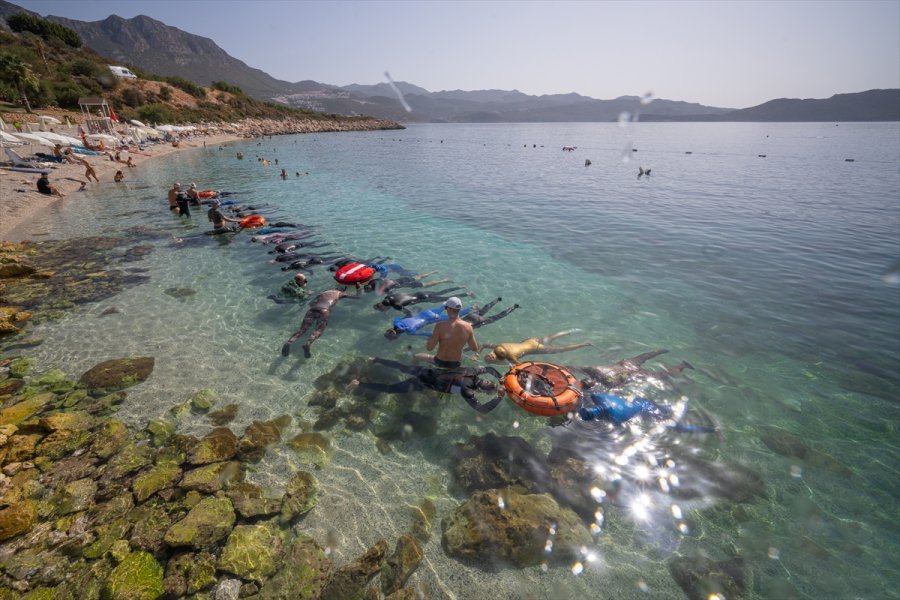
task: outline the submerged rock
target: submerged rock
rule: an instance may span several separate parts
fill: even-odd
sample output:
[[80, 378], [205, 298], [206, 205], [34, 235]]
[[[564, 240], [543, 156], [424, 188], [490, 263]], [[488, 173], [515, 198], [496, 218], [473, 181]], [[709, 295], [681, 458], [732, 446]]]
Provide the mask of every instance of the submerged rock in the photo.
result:
[[318, 483], [314, 476], [304, 471], [299, 471], [289, 480], [282, 500], [281, 521], [286, 523], [291, 522], [310, 511], [318, 503]]
[[365, 592], [365, 588], [369, 581], [380, 571], [383, 560], [387, 552], [388, 546], [386, 540], [380, 540], [355, 561], [336, 570], [333, 576], [321, 593], [320, 600], [348, 600], [363, 599]]
[[206, 552], [199, 553], [185, 553], [176, 555], [169, 559], [166, 566], [164, 584], [165, 590], [168, 595], [174, 597], [181, 597], [187, 594], [193, 594], [211, 586], [216, 581], [215, 574], [215, 556]]
[[830, 471], [842, 476], [848, 476], [854, 474], [851, 469], [831, 456], [810, 446], [807, 442], [799, 437], [773, 427], [764, 427], [760, 435], [761, 441], [771, 450], [785, 457], [798, 459], [805, 465]]
[[226, 405], [219, 410], [208, 413], [208, 415], [213, 425], [218, 427], [223, 426], [233, 421], [239, 409], [239, 405], [231, 403]]
[[476, 491], [517, 486], [529, 491], [545, 491], [549, 481], [549, 466], [543, 456], [539, 453], [522, 438], [513, 436], [497, 436], [493, 432], [480, 437], [474, 436], [465, 443], [456, 445], [456, 462], [453, 468], [453, 475], [458, 485], [468, 493]]
[[189, 288], [168, 288], [163, 292], [174, 298], [181, 299], [185, 299], [190, 297], [196, 294], [196, 290]]
[[275, 514], [281, 512], [282, 497], [268, 497], [262, 488], [250, 483], [240, 483], [231, 487], [227, 493], [232, 502], [237, 513], [246, 519]]
[[49, 403], [55, 400], [55, 394], [48, 392], [34, 396], [7, 407], [0, 411], [0, 426], [4, 425], [21, 423], [35, 414], [43, 408]]
[[232, 530], [217, 562], [217, 569], [236, 575], [245, 580], [251, 580], [261, 583], [276, 571], [283, 554], [283, 546], [281, 536], [268, 523], [257, 525], [238, 525]]
[[325, 551], [315, 540], [303, 534], [299, 534], [287, 550], [280, 570], [264, 583], [259, 592], [259, 600], [313, 600], [318, 599], [323, 588], [332, 577], [332, 563]]
[[216, 391], [210, 388], [204, 388], [197, 392], [190, 400], [192, 413], [201, 414], [209, 411], [215, 404], [217, 396]]
[[154, 600], [165, 593], [163, 582], [163, 569], [149, 552], [132, 552], [117, 566], [113, 569], [106, 581], [104, 592], [104, 597], [110, 600]]
[[280, 427], [271, 421], [262, 422], [260, 421], [254, 421], [246, 428], [243, 436], [239, 442], [239, 451], [241, 459], [250, 462], [259, 462], [265, 454], [267, 447], [275, 443], [280, 441], [281, 437]]
[[171, 463], [163, 463], [155, 466], [139, 475], [136, 479], [133, 485], [133, 489], [135, 500], [139, 503], [143, 502], [152, 495], [161, 490], [171, 487], [182, 476], [182, 471], [178, 465]]
[[747, 568], [742, 558], [736, 558], [716, 562], [704, 557], [676, 557], [669, 561], [668, 566], [671, 574], [690, 600], [704, 600], [719, 596], [731, 599], [740, 598], [741, 594], [745, 588], [746, 572]]
[[201, 439], [199, 443], [193, 448], [188, 457], [188, 462], [193, 465], [199, 465], [228, 460], [235, 456], [238, 450], [238, 440], [234, 433], [228, 428], [221, 427], [214, 429]]
[[381, 587], [384, 594], [389, 595], [401, 589], [411, 575], [417, 568], [423, 557], [422, 549], [411, 535], [403, 535], [398, 540], [394, 553], [388, 557], [383, 566], [381, 576]]
[[245, 474], [240, 462], [232, 461], [209, 464], [186, 472], [180, 484], [182, 489], [195, 490], [209, 494], [214, 493], [230, 485], [234, 482], [242, 481]]
[[191, 546], [197, 549], [203, 549], [212, 545], [226, 537], [233, 527], [236, 518], [231, 501], [226, 497], [206, 497], [193, 507], [185, 518], [170, 527], [164, 537], [166, 543], [173, 547], [182, 546]]
[[296, 453], [300, 460], [306, 463], [314, 465], [319, 468], [327, 464], [329, 457], [329, 453], [331, 444], [328, 438], [320, 433], [300, 433], [290, 440], [288, 444]]
[[560, 507], [552, 497], [546, 494], [519, 494], [509, 491], [490, 490], [477, 493], [442, 520], [443, 544], [450, 556], [475, 562], [481, 567], [496, 567], [508, 562], [519, 567], [534, 566], [544, 562], [555, 563], [567, 561], [577, 556], [581, 546], [592, 544], [592, 536], [575, 513], [569, 509]]
[[154, 357], [135, 357], [110, 360], [97, 364], [80, 377], [79, 382], [90, 389], [103, 389], [114, 390], [123, 389], [144, 381], [150, 376], [154, 367]]

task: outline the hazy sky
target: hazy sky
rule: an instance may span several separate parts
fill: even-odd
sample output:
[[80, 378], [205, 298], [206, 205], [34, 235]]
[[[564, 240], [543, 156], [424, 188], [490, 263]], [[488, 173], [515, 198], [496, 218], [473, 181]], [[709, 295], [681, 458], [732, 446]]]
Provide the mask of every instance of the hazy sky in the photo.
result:
[[739, 1], [525, 2], [431, 2], [214, 0], [22, 0], [14, 3], [39, 13], [95, 22], [113, 14], [127, 18], [143, 14], [189, 32], [208, 37], [233, 56], [282, 80], [295, 81], [307, 79], [336, 85], [379, 83], [387, 69], [394, 80], [410, 82], [430, 90], [516, 89], [529, 94], [578, 93], [600, 99], [649, 93], [659, 98], [690, 101], [718, 107], [745, 108], [776, 98], [825, 98], [837, 93], [900, 87], [900, 0], [743, 2]]

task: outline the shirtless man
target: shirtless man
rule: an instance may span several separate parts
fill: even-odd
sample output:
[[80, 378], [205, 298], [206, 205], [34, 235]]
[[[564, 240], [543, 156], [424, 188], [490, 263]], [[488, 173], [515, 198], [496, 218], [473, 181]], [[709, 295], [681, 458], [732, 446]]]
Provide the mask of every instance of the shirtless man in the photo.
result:
[[290, 355], [291, 345], [298, 340], [315, 322], [316, 328], [302, 347], [306, 358], [311, 357], [310, 347], [322, 334], [327, 327], [330, 316], [330, 311], [338, 301], [344, 298], [359, 299], [361, 292], [361, 286], [356, 286], [356, 296], [351, 296], [340, 289], [328, 290], [319, 294], [310, 303], [310, 307], [303, 319], [300, 327], [283, 346], [281, 352], [284, 357]]
[[430, 352], [437, 348], [433, 361], [438, 367], [449, 369], [460, 368], [463, 350], [466, 345], [475, 353], [479, 352], [479, 347], [476, 341], [472, 325], [460, 319], [461, 301], [458, 297], [451, 297], [443, 303], [449, 320], [437, 322], [425, 348]]
[[518, 363], [521, 357], [527, 354], [547, 354], [570, 351], [589, 346], [593, 346], [592, 342], [588, 342], [559, 346], [547, 346], [554, 340], [579, 330], [572, 330], [564, 331], [541, 338], [529, 338], [517, 343], [485, 344], [484, 348], [493, 348], [493, 350], [484, 357], [486, 362], [493, 363], [505, 360], [512, 364]]
[[179, 208], [178, 204], [177, 197], [180, 192], [180, 183], [175, 182], [173, 186], [168, 192], [169, 210], [178, 210]]

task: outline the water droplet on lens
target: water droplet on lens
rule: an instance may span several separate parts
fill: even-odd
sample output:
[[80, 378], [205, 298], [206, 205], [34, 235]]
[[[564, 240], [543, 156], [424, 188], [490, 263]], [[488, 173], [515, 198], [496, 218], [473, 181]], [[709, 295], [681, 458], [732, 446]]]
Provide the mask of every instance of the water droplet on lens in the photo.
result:
[[647, 106], [655, 99], [654, 95], [652, 91], [647, 91], [640, 99], [640, 104], [643, 106]]
[[631, 120], [631, 115], [628, 111], [624, 111], [620, 113], [618, 119], [618, 123], [620, 127], [627, 127]]

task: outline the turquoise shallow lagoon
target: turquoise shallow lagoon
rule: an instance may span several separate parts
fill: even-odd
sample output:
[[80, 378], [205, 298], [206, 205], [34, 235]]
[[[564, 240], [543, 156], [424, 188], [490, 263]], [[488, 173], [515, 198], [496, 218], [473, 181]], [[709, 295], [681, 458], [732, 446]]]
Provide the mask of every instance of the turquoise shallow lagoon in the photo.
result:
[[[382, 537], [393, 538], [410, 528], [410, 507], [426, 496], [434, 497], [440, 521], [465, 498], [452, 483], [452, 445], [488, 432], [521, 437], [545, 454], [559, 437], [571, 436], [599, 473], [620, 482], [618, 498], [598, 501], [605, 515], [578, 564], [487, 572], [449, 557], [434, 534], [412, 582], [436, 598], [680, 597], [683, 593], [666, 567], [673, 555], [743, 558], [749, 568], [745, 598], [897, 598], [898, 434], [900, 374], [900, 129], [897, 124], [631, 124], [617, 124], [415, 125], [404, 131], [291, 136], [188, 151], [146, 164], [125, 186], [101, 185], [99, 194], [71, 196], [57, 211], [23, 227], [15, 237], [40, 239], [117, 233], [140, 224], [164, 237], [134, 242], [154, 249], [139, 263], [149, 281], [30, 332], [47, 341], [28, 353], [74, 377], [102, 360], [135, 354], [157, 358], [152, 379], [132, 390], [120, 414], [138, 425], [161, 416], [201, 387], [216, 388], [221, 402], [242, 405], [232, 429], [287, 413], [313, 422], [313, 381], [351, 357], [376, 355], [401, 360], [424, 347], [424, 337], [390, 343], [382, 335], [391, 318], [372, 309], [374, 297], [340, 303], [310, 359], [279, 356], [280, 345], [296, 329], [306, 307], [274, 304], [267, 298], [289, 277], [245, 231], [229, 241], [199, 235], [209, 226], [202, 211], [182, 222], [165, 210], [165, 190], [175, 181], [243, 193], [236, 197], [285, 218], [312, 225], [338, 251], [360, 256], [389, 256], [409, 270], [437, 272], [472, 290], [481, 304], [499, 296], [522, 309], [478, 332], [479, 341], [496, 343], [578, 328], [566, 341], [591, 341], [595, 346], [551, 358], [566, 364], [606, 364], [660, 347], [670, 350], [647, 366], [693, 365], [681, 379], [634, 389], [668, 404], [687, 399], [688, 412], [719, 424], [719, 435], [690, 435], [555, 428], [508, 403], [481, 418], [458, 399], [423, 393], [415, 409], [437, 420], [437, 431], [394, 442], [390, 454], [379, 453], [372, 431], [331, 430], [332, 461], [316, 474], [322, 487], [320, 502], [300, 527], [328, 545], [337, 563], [349, 561]], [[677, 499], [646, 472], [652, 456], [685, 456], [680, 485], [698, 487], [700, 495]], [[299, 463], [290, 448], [276, 446], [247, 478], [258, 483], [281, 486]], [[738, 501], [711, 492], [731, 472], [758, 474], [763, 494]], [[330, 286], [330, 274], [320, 269], [310, 280], [314, 291]], [[185, 433], [204, 434], [209, 423], [186, 421]], [[165, 291], [189, 287], [195, 294], [177, 299]]]

